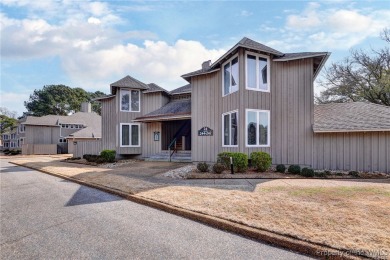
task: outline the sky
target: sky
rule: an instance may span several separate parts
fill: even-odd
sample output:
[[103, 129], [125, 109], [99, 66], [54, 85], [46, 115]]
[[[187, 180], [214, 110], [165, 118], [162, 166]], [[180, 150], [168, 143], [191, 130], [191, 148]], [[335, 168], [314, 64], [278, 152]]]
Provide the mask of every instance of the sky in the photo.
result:
[[[380, 32], [386, 27], [390, 27], [390, 1], [355, 1], [333, 0], [312, 2], [306, 1], [140, 1], [24, 0], [0, 0], [1, 72], [1, 105], [20, 115], [26, 110], [23, 103], [35, 89], [41, 89], [44, 85], [63, 84], [72, 87], [81, 87], [88, 91], [101, 91], [108, 94], [110, 84], [128, 75], [136, 78], [145, 83], [155, 83], [169, 90], [188, 84], [179, 76], [201, 68], [201, 62], [208, 60], [215, 61], [242, 38], [247, 37], [283, 52], [327, 51], [333, 53], [326, 65], [343, 60], [351, 49], [369, 50], [385, 46], [385, 42], [379, 38]], [[315, 84], [315, 93], [322, 90]]]

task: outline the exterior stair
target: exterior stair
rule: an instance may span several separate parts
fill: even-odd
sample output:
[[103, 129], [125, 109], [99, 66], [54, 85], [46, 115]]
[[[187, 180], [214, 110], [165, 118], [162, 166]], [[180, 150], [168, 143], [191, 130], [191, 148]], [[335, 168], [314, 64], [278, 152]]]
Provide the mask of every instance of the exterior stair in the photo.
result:
[[[185, 151], [179, 150], [173, 154], [171, 158], [171, 161], [174, 162], [179, 162], [188, 163], [192, 162], [191, 157], [191, 151]], [[149, 157], [145, 158], [145, 161], [169, 161], [169, 152], [167, 151], [162, 151], [161, 153], [155, 154]]]

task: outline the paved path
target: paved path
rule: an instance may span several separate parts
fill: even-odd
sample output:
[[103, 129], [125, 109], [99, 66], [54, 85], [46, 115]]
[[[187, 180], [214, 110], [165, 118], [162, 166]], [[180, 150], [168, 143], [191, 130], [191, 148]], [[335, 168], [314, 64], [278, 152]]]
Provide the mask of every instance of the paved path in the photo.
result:
[[249, 240], [239, 236], [221, 231], [183, 218], [130, 202], [109, 194], [31, 170], [9, 164], [1, 159], [1, 214], [0, 259], [145, 259], [175, 259], [179, 258], [190, 259], [305, 259], [304, 256]]

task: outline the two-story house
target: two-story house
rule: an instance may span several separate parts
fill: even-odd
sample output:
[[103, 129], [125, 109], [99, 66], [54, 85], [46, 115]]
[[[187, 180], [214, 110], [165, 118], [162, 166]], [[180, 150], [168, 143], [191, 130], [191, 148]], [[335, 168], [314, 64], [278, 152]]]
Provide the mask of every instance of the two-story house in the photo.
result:
[[[186, 150], [192, 161], [215, 162], [219, 153], [225, 151], [243, 152], [249, 155], [252, 151], [265, 151], [271, 155], [274, 164], [297, 164], [314, 168], [371, 170], [390, 171], [390, 112], [388, 107], [380, 106], [381, 113], [374, 113], [370, 115], [372, 122], [383, 122], [371, 130], [353, 122], [359, 119], [348, 117], [348, 106], [330, 111], [335, 114], [326, 114], [326, 105], [322, 105], [315, 111], [313, 82], [331, 53], [325, 52], [284, 53], [247, 38], [244, 38], [212, 64], [208, 61], [203, 63], [201, 69], [181, 76], [190, 84], [169, 92], [153, 83], [146, 84], [129, 76], [111, 84], [111, 95], [100, 99], [102, 103], [102, 149], [116, 149], [118, 156], [130, 156], [150, 158], [165, 151]], [[348, 119], [349, 125], [343, 129], [335, 127], [322, 131], [320, 123], [337, 121], [334, 117], [338, 115]], [[346, 143], [355, 143], [358, 148], [361, 143], [374, 154], [388, 154], [384, 157], [372, 156], [366, 158], [367, 153], [344, 146], [340, 146], [339, 142]], [[361, 110], [369, 109], [362, 104], [354, 104]], [[373, 147], [374, 143], [384, 143], [388, 145]], [[333, 145], [323, 144], [326, 139]], [[341, 159], [333, 160], [334, 154]], [[315, 116], [320, 117], [316, 122]]]

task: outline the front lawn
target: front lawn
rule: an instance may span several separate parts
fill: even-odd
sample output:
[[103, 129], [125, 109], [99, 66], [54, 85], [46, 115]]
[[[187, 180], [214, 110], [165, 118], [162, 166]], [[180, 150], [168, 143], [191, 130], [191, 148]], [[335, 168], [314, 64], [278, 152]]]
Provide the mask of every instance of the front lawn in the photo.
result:
[[253, 227], [286, 235], [313, 242], [324, 244], [335, 248], [349, 250], [360, 250], [364, 252], [382, 252], [386, 250], [390, 255], [390, 184], [349, 181], [323, 180], [276, 180], [258, 184], [252, 192], [201, 187], [175, 186], [165, 187], [138, 193], [137, 195], [179, 207], [244, 224]]

